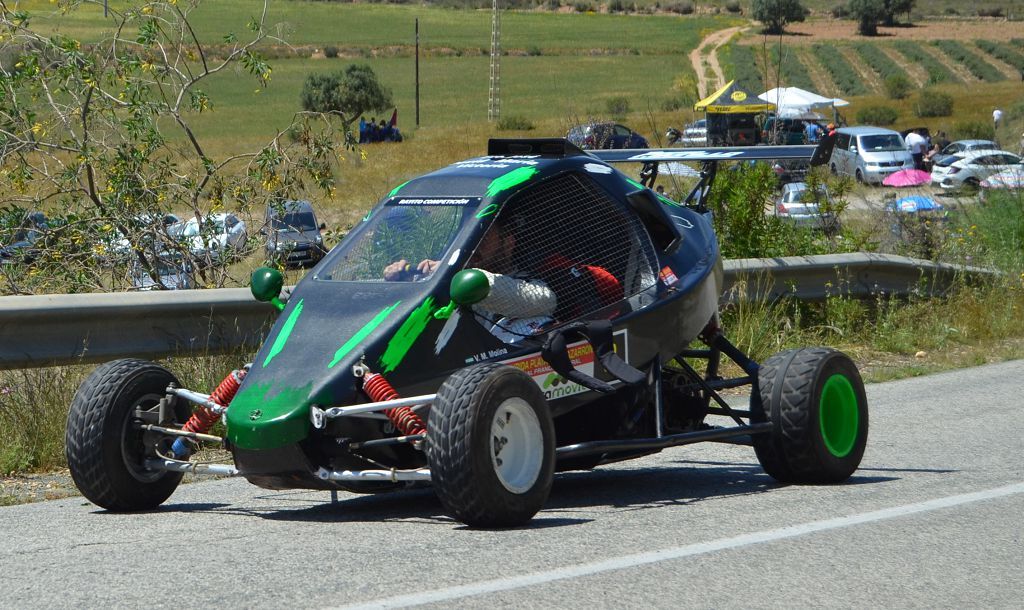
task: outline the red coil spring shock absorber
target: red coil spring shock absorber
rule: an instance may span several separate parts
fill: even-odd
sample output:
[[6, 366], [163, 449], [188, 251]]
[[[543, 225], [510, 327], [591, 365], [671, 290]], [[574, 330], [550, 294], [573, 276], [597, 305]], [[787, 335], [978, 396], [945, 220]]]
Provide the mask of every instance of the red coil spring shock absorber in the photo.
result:
[[[384, 413], [395, 427], [404, 435], [423, 434], [426, 430], [426, 426], [422, 419], [409, 407], [397, 407], [384, 410]], [[373, 402], [379, 402], [396, 399], [400, 396], [382, 375], [370, 372], [363, 377], [363, 389]]]
[[[227, 375], [210, 395], [210, 401], [224, 407], [228, 406], [239, 388], [247, 372], [245, 368], [232, 371]], [[220, 414], [205, 406], [199, 406], [182, 428], [185, 431], [204, 434], [220, 419]], [[180, 459], [189, 455], [191, 450], [183, 437], [179, 437], [172, 446], [172, 450], [176, 458]]]

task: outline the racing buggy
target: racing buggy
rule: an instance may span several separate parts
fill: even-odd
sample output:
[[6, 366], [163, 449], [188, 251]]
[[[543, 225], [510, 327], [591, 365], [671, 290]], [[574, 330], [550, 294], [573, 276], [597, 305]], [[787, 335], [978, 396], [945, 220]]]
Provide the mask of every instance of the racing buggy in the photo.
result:
[[[812, 158], [814, 146], [584, 151], [562, 139], [490, 140], [487, 156], [459, 162], [396, 186], [289, 294], [282, 293], [282, 275], [267, 268], [254, 272], [251, 292], [281, 311], [253, 362], [232, 372], [210, 393], [183, 388], [169, 369], [133, 358], [101, 364], [76, 392], [67, 423], [67, 459], [76, 484], [89, 501], [111, 511], [151, 510], [167, 500], [186, 472], [239, 476], [263, 488], [383, 493], [429, 482], [450, 516], [472, 527], [504, 527], [525, 524], [544, 506], [557, 471], [585, 469], [648, 455], [673, 446], [709, 441], [751, 444], [764, 471], [787, 483], [837, 483], [849, 478], [861, 462], [868, 431], [868, 410], [862, 380], [852, 360], [828, 347], [788, 350], [757, 364], [724, 337], [717, 309], [723, 282], [722, 260], [705, 204], [720, 161]], [[655, 193], [613, 167], [611, 163], [702, 162], [701, 179], [681, 204]], [[221, 445], [232, 454], [232, 464], [202, 463], [194, 453], [203, 442]], [[494, 297], [534, 305], [539, 292], [548, 306], [500, 314]], [[749, 408], [734, 408], [719, 392], [751, 385]], [[739, 365], [737, 378], [722, 377], [723, 355]]]

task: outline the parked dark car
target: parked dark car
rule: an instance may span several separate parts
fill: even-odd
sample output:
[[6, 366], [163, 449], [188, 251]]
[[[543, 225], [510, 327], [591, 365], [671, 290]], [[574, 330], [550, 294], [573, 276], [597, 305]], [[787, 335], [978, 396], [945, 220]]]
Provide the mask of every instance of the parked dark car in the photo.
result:
[[47, 218], [43, 212], [36, 211], [27, 213], [17, 228], [8, 234], [0, 234], [0, 239], [8, 239], [8, 244], [0, 243], [0, 262], [5, 264], [21, 262], [32, 262], [38, 255], [38, 251], [35, 245], [49, 226]]
[[808, 143], [805, 132], [806, 124], [802, 119], [768, 117], [762, 127], [761, 138], [764, 143], [775, 145], [800, 145]]
[[591, 123], [574, 126], [568, 131], [567, 139], [581, 148], [586, 149], [613, 149], [636, 148], [649, 148], [649, 143], [645, 138], [624, 125], [608, 122], [606, 123]]
[[760, 128], [755, 114], [740, 113], [742, 114], [707, 114], [707, 146], [752, 146], [761, 143]]
[[266, 251], [268, 260], [284, 263], [286, 267], [297, 268], [311, 266], [320, 261], [326, 252], [321, 232], [327, 226], [317, 221], [311, 202], [303, 200], [290, 200], [282, 203], [269, 205], [266, 212], [266, 222], [264, 230], [267, 234]]

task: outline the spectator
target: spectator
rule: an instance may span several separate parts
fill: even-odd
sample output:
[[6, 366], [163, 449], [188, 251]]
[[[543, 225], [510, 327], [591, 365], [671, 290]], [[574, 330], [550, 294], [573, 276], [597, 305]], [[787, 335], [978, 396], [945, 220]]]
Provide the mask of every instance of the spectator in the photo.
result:
[[924, 170], [924, 156], [927, 149], [927, 141], [916, 129], [907, 134], [905, 142], [909, 149], [914, 160], [915, 168], [919, 170]]
[[806, 124], [805, 133], [808, 143], [816, 143], [819, 141], [821, 134], [821, 128], [815, 121], [810, 121]]
[[1000, 108], [995, 108], [992, 114], [994, 126], [994, 130], [998, 130], [1002, 121], [1003, 116], [1003, 112]]
[[938, 144], [940, 152], [946, 148], [950, 143], [947, 136], [945, 132], [940, 130], [937, 133], [934, 141]]
[[943, 147], [936, 141], [931, 147], [925, 155], [924, 160], [924, 170], [930, 172], [936, 159], [940, 154]]
[[367, 124], [365, 118], [361, 116], [359, 124], [359, 143], [364, 145], [367, 141]]

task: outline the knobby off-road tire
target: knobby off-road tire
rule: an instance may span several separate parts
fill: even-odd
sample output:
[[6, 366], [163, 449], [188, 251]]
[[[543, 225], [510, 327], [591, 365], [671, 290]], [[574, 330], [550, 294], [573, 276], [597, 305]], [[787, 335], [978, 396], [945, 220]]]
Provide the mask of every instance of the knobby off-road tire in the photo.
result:
[[842, 352], [826, 348], [806, 348], [786, 351], [771, 357], [759, 369], [757, 390], [760, 400], [752, 400], [753, 421], [769, 421], [774, 425], [770, 433], [755, 435], [754, 446], [759, 462], [768, 474], [779, 481], [789, 483], [836, 483], [847, 479], [858, 467], [864, 452], [868, 431], [868, 408], [863, 383], [855, 364]]
[[[76, 392], [69, 411], [66, 433], [66, 455], [70, 471], [75, 484], [86, 498], [100, 507], [114, 511], [136, 511], [156, 508], [173, 493], [182, 478], [183, 474], [145, 469], [146, 452], [143, 442], [143, 432], [132, 426], [136, 406], [141, 405], [144, 410], [155, 406], [164, 395], [169, 384], [178, 382], [173, 374], [157, 364], [137, 359], [124, 359], [106, 363], [96, 368]], [[188, 407], [179, 402], [176, 411], [177, 423], [182, 423], [188, 415]]]
[[510, 527], [525, 524], [543, 507], [552, 485], [555, 461], [555, 438], [553, 422], [544, 396], [532, 379], [522, 371], [510, 366], [488, 363], [468, 367], [450, 376], [439, 390], [430, 412], [427, 429], [427, 456], [433, 486], [444, 507], [454, 518], [473, 527]]

